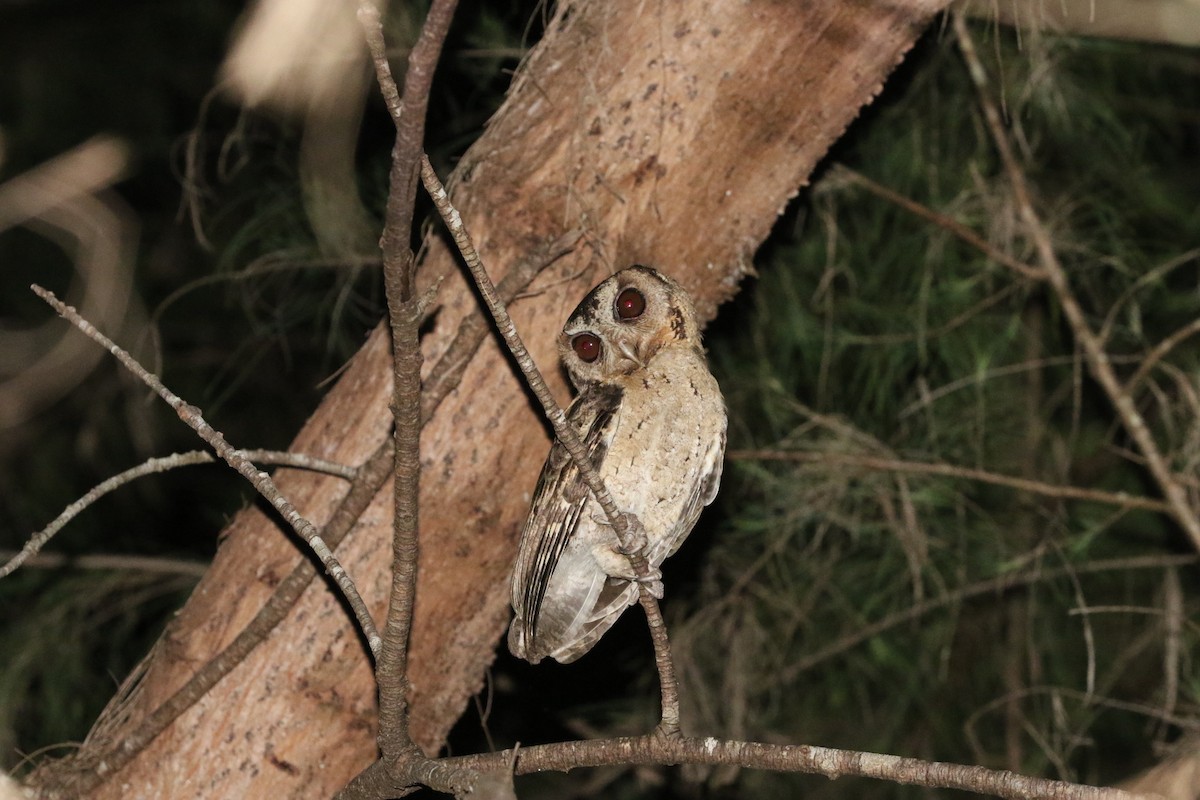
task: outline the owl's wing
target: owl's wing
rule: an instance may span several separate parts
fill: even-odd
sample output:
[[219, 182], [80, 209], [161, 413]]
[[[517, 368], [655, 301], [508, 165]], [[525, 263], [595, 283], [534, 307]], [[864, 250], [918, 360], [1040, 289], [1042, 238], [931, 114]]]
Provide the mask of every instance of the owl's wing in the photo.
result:
[[[556, 647], [545, 642], [538, 642], [538, 622], [550, 580], [568, 543], [579, 527], [581, 516], [589, 501], [590, 491], [565, 447], [556, 440], [551, 449], [536, 486], [529, 516], [523, 530], [511, 584], [511, 601], [516, 614], [509, 637], [510, 648], [515, 655], [535, 662]], [[597, 387], [577, 397], [568, 411], [568, 422], [580, 431], [584, 447], [590, 462], [597, 465], [601, 463], [612, 440], [616, 414], [623, 394], [619, 387]]]
[[[543, 644], [547, 653], [563, 664], [569, 663], [589, 651], [627, 608], [637, 602], [639, 591], [637, 583], [608, 577], [588, 559], [590, 580], [574, 584], [573, 606], [574, 618], [566, 628], [566, 634]], [[698, 441], [694, 452], [699, 466], [688, 486], [678, 518], [665, 536], [652, 540], [646, 557], [655, 568], [677, 550], [693, 528], [704, 506], [710, 504], [717, 494], [722, 473], [726, 434], [723, 414], [720, 426], [706, 442]], [[610, 428], [620, 424], [619, 416], [608, 424]], [[570, 563], [571, 557], [568, 553], [563, 562]], [[549, 608], [546, 613], [553, 616]]]

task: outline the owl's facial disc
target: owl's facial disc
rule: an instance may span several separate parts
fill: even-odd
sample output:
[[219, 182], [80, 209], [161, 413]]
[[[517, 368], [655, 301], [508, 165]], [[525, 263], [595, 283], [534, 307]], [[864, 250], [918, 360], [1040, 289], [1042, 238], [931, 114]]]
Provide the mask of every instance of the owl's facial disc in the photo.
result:
[[680, 285], [650, 267], [635, 265], [616, 273], [593, 288], [578, 305], [568, 319], [559, 340], [560, 354], [576, 388], [616, 380], [648, 367], [659, 352], [668, 347], [685, 346], [698, 347], [700, 339], [694, 308], [687, 294]]

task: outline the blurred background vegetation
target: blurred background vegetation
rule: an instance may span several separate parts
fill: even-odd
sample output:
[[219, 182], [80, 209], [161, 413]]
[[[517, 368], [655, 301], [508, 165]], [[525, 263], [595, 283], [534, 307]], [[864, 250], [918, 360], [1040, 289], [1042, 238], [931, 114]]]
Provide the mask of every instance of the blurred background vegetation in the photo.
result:
[[[963, 225], [1019, 261], [1033, 260], [952, 36], [936, 24], [823, 164], [755, 259], [759, 274], [710, 326], [706, 343], [731, 409], [730, 451], [722, 495], [666, 571], [666, 609], [682, 669], [687, 726], [695, 733], [886, 752], [1106, 783], [1151, 763], [1197, 728], [1197, 579], [1187, 540], [1163, 514], [996, 485], [962, 469], [1157, 498], [1109, 403], [1088, 376], [1070, 331], [1049, 291], [871, 188], [878, 183]], [[243, 110], [214, 91], [241, 2], [6, 3], [0, 28], [0, 184], [102, 133], [122, 138], [131, 156], [126, 178], [100, 196], [137, 228], [124, 342], [155, 362], [164, 379], [242, 446], [284, 447], [383, 311], [368, 238], [330, 244], [299, 165], [304, 143], [294, 116]], [[1200, 64], [1193, 51], [1161, 45], [1053, 37], [975, 26], [1030, 183], [1076, 293], [1122, 376], [1132, 375], [1147, 350], [1200, 315]], [[186, 595], [224, 520], [249, 499], [241, 483], [217, 467], [194, 467], [128, 485], [73, 521], [48, 549], [72, 556], [102, 553], [161, 557], [163, 569], [26, 568], [0, 582], [0, 767], [16, 770], [26, 756], [77, 740]], [[52, 399], [0, 430], [0, 548], [14, 550], [92, 485], [151, 456], [196, 448], [189, 432], [106, 359], [66, 396]], [[658, 702], [642, 619], [632, 612], [579, 664], [530, 667], [500, 652], [484, 693], [452, 734], [452, 751], [648, 729]], [[522, 52], [537, 36], [544, 8], [518, 3], [461, 7], [431, 107], [429, 150], [446, 173], [497, 106]], [[912, 796], [921, 792], [892, 785], [746, 772], [636, 769], [536, 778], [524, 791], [562, 796]], [[1200, 339], [1183, 339], [1132, 393], [1175, 470], [1194, 479], [1200, 452]], [[25, 287], [35, 281], [65, 292], [77, 270], [73, 255], [30, 227], [0, 227], [0, 338], [49, 318]], [[367, 102], [353, 164], [370, 231], [384, 202], [390, 124], [373, 94]], [[410, 38], [416, 10], [388, 22], [398, 50]], [[918, 473], [912, 464], [949, 464], [958, 474]], [[0, 382], [20, 377], [8, 359]]]

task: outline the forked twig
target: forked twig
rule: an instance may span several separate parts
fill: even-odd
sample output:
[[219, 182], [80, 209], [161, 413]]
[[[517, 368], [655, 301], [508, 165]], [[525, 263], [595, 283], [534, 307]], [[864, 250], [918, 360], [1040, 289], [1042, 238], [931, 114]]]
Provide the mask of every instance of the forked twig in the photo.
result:
[[[34, 556], [72, 519], [103, 496], [136, 479], [185, 466], [215, 462], [215, 457], [207, 451], [191, 451], [148, 460], [105, 480], [71, 503], [47, 526], [32, 536], [22, 549], [0, 568], [0, 578], [9, 575]], [[322, 472], [351, 480], [355, 478], [356, 470], [340, 464], [302, 454], [262, 450], [244, 450], [243, 455], [252, 461], [262, 464], [282, 465]]]
[[[229, 644], [197, 670], [183, 685], [157, 707], [132, 731], [122, 731], [118, 745], [99, 751], [88, 752], [80, 768], [88, 778], [75, 786], [84, 793], [107, 776], [115, 773], [245, 659], [250, 652], [282, 622], [317, 573], [311, 561], [302, 558], [290, 574], [279, 584], [266, 603]], [[334, 549], [342, 541], [391, 474], [393, 461], [392, 443], [386, 440], [356, 471], [351, 486], [322, 530], [322, 538]], [[475, 315], [463, 320], [451, 344], [430, 371], [422, 398], [421, 414], [422, 424], [428, 422], [441, 402], [457, 385], [471, 358], [484, 339], [488, 328], [482, 315]], [[571, 233], [550, 243], [514, 266], [500, 286], [502, 296], [510, 300], [525, 288], [541, 270], [569, 250], [578, 239], [578, 233]], [[103, 714], [96, 730], [104, 728], [106, 718]], [[104, 774], [98, 769], [100, 763], [109, 768]]]
[[418, 176], [432, 79], [458, 0], [433, 0], [415, 43], [409, 53], [402, 93], [394, 79], [386, 51], [378, 0], [359, 0], [358, 15], [379, 86], [395, 128], [383, 230], [380, 241], [393, 359], [393, 387], [391, 403], [394, 445], [392, 577], [387, 615], [376, 671], [380, 705], [380, 726], [378, 739], [385, 762], [399, 771], [416, 769], [422, 759], [409, 734], [408, 693], [408, 653], [416, 585], [419, 506], [422, 354], [419, 339], [419, 328], [425, 303], [414, 294], [416, 260], [411, 248]]
[[1046, 229], [1034, 208], [1026, 180], [1008, 141], [999, 112], [988, 91], [988, 77], [976, 52], [963, 15], [955, 13], [953, 23], [960, 49], [979, 97], [985, 120], [1011, 185], [1019, 214], [1035, 247], [1040, 265], [1057, 298], [1074, 336], [1083, 351], [1089, 370], [1115, 408], [1125, 430], [1146, 459], [1147, 466], [1171, 509], [1171, 515], [1189, 537], [1194, 548], [1200, 551], [1200, 519], [1189, 503], [1186, 493], [1174, 475], [1128, 391], [1118, 378], [1100, 341], [1092, 330], [1072, 289]]
[[[613, 527], [623, 548], [635, 552], [629, 557], [637, 574], [641, 578], [649, 578], [649, 566], [643, 554], [634, 549], [635, 533], [631, 525], [630, 515], [621, 512], [589, 459], [579, 436], [554, 398], [518, 333], [515, 326], [483, 265], [458, 212], [452, 203], [426, 156], [422, 161], [421, 177], [427, 190], [451, 234], [505, 342], [524, 375], [527, 384], [539, 401], [559, 440], [567, 451]], [[679, 713], [677, 684], [664, 620], [657, 602], [644, 582], [640, 584], [639, 599], [646, 614], [653, 642], [662, 698], [662, 718], [658, 730], [670, 736], [679, 735]]]
[[126, 368], [160, 396], [222, 459], [247, 479], [262, 496], [275, 508], [293, 530], [305, 540], [319, 558], [351, 607], [373, 653], [377, 654], [381, 643], [375, 624], [355, 585], [311, 522], [304, 518], [282, 494], [268, 474], [262, 471], [241, 451], [229, 444], [222, 434], [204, 420], [200, 410], [169, 390], [157, 377], [149, 372], [129, 354], [80, 316], [75, 309], [59, 300], [53, 293], [35, 284], [31, 289], [72, 324], [115, 356]]

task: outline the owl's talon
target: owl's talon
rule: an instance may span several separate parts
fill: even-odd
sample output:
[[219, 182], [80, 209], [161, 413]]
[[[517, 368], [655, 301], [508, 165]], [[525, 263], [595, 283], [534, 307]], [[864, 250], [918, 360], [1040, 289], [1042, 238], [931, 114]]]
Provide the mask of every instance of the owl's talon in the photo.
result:
[[623, 555], [628, 556], [645, 553], [649, 546], [648, 538], [643, 525], [637, 515], [631, 512], [624, 512], [620, 515], [623, 520], [626, 528], [628, 545], [618, 543], [616, 550]]
[[663, 599], [665, 591], [661, 570], [655, 567], [651, 567], [648, 575], [644, 577], [637, 577], [633, 580], [640, 585], [645, 587], [650, 594], [657, 600]]

